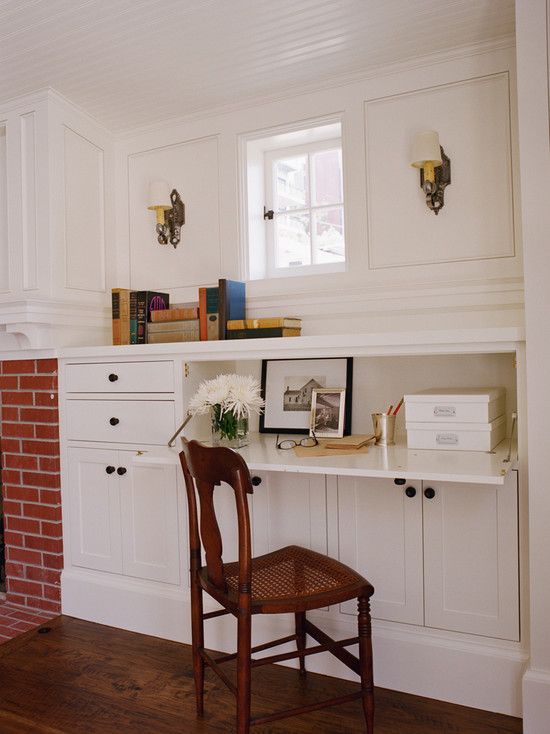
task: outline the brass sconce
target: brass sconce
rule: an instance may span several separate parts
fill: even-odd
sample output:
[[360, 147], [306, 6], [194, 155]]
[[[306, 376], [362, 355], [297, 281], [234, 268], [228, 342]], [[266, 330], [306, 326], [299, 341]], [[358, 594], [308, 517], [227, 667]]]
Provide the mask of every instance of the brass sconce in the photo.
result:
[[411, 166], [420, 169], [420, 185], [425, 194], [427, 206], [437, 215], [444, 205], [444, 190], [451, 182], [451, 169], [450, 160], [439, 143], [439, 134], [433, 130], [416, 134], [413, 142]]
[[148, 209], [156, 211], [156, 230], [159, 244], [166, 245], [169, 241], [175, 249], [180, 240], [181, 236], [181, 228], [185, 221], [185, 207], [177, 190], [173, 189], [170, 194], [168, 184], [163, 181], [155, 181], [150, 184]]

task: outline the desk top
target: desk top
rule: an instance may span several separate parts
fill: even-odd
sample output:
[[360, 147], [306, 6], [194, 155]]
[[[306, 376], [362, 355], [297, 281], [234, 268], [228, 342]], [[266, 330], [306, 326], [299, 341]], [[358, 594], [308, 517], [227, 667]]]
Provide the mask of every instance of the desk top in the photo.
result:
[[[512, 450], [512, 461], [506, 462], [509, 446], [509, 439], [504, 441], [492, 452], [485, 452], [408, 449], [404, 444], [389, 447], [371, 446], [367, 454], [309, 458], [296, 456], [293, 450], [278, 450], [275, 444], [277, 436], [270, 434], [251, 434], [249, 445], [238, 450], [249, 466], [250, 471], [269, 471], [391, 478], [401, 478], [432, 481], [444, 481], [503, 485], [508, 472], [516, 467], [517, 451]], [[161, 447], [145, 450], [134, 457], [134, 464], [179, 464], [179, 438], [175, 448]]]

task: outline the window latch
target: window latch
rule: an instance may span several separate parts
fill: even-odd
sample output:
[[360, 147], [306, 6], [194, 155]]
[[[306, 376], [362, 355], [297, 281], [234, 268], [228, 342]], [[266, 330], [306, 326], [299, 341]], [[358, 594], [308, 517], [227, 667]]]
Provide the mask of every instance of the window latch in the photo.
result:
[[264, 204], [263, 211], [263, 219], [266, 220], [273, 220], [274, 215], [274, 211], [272, 210], [267, 210], [265, 205]]

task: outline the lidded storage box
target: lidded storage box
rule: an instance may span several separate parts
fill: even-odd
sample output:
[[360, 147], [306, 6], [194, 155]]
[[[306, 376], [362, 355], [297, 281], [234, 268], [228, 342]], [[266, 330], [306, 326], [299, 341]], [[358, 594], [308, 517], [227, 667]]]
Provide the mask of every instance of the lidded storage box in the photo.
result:
[[434, 388], [414, 394], [405, 395], [407, 442], [409, 448], [490, 451], [504, 439], [506, 434], [505, 401], [505, 388]]

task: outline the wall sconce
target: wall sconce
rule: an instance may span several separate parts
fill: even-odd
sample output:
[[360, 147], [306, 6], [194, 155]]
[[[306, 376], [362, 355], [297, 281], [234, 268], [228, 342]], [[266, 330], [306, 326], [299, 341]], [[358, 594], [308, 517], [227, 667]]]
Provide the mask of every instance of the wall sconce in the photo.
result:
[[185, 208], [178, 192], [175, 188], [170, 193], [168, 184], [163, 181], [155, 181], [150, 184], [149, 193], [149, 202], [148, 209], [156, 211], [156, 229], [159, 244], [165, 245], [169, 241], [175, 249], [180, 240], [181, 234], [181, 227], [185, 222]]
[[420, 169], [420, 185], [425, 194], [427, 206], [437, 215], [444, 205], [444, 190], [451, 182], [451, 169], [450, 160], [439, 143], [439, 134], [434, 131], [427, 131], [416, 134], [413, 141], [411, 166]]

